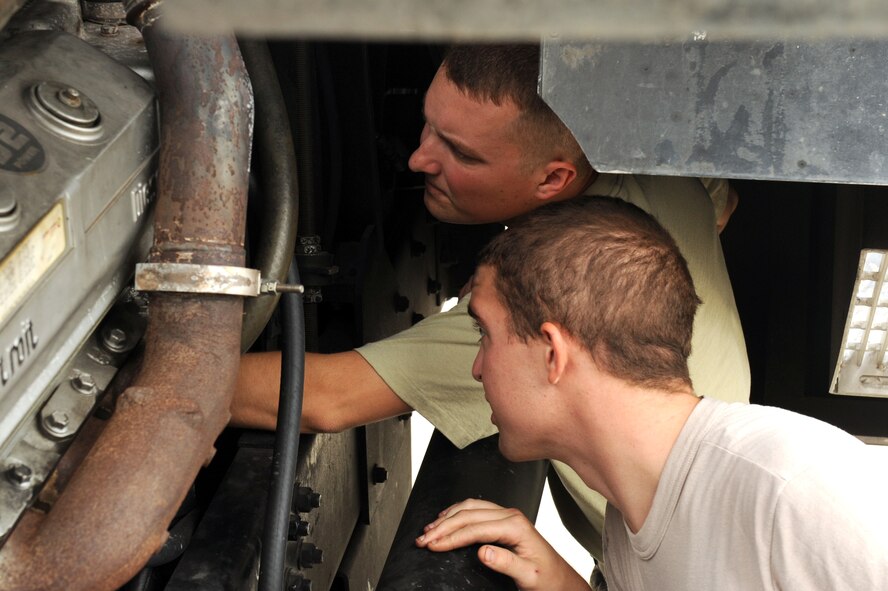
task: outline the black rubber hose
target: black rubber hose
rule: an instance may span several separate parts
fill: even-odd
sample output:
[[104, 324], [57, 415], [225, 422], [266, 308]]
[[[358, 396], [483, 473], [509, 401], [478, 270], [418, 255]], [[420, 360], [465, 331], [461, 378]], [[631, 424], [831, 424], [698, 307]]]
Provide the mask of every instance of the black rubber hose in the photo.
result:
[[327, 184], [322, 239], [329, 244], [335, 241], [341, 200], [343, 169], [343, 154], [340, 123], [338, 114], [336, 93], [333, 77], [334, 68], [331, 63], [326, 45], [319, 44], [316, 51], [318, 84], [326, 127], [324, 136], [327, 140], [328, 149]]
[[292, 57], [294, 75], [295, 97], [297, 108], [296, 117], [295, 142], [297, 150], [296, 158], [300, 168], [301, 198], [299, 205], [301, 225], [299, 232], [300, 236], [315, 236], [318, 231], [316, 171], [316, 157], [314, 145], [316, 103], [312, 76], [314, 64], [312, 46], [306, 42], [297, 42]]
[[[305, 341], [302, 298], [300, 294], [287, 293], [282, 295], [280, 301], [282, 315], [283, 337], [280, 398], [269, 494], [266, 512], [264, 536], [261, 552], [259, 582], [259, 591], [280, 591], [284, 589], [287, 539], [297, 463], [304, 381]], [[288, 277], [288, 283], [295, 284], [300, 282], [297, 266], [293, 260]]]
[[[297, 162], [300, 170], [299, 237], [309, 238], [318, 235], [318, 177], [316, 173], [318, 166], [318, 159], [315, 147], [316, 115], [317, 103], [315, 95], [314, 61], [314, 46], [307, 42], [296, 42], [291, 58], [296, 106], [295, 142]], [[304, 307], [305, 336], [307, 350], [314, 352], [319, 351], [318, 305], [316, 302], [307, 301]]]
[[[240, 39], [239, 45], [251, 80], [256, 103], [254, 145], [252, 157], [253, 167], [259, 175], [263, 201], [261, 209], [262, 221], [252, 266], [259, 269], [263, 278], [284, 282], [295, 248], [300, 204], [296, 156], [284, 99], [267, 43], [260, 41]], [[242, 351], [248, 350], [267, 324], [277, 302], [277, 297], [246, 298], [241, 346]]]

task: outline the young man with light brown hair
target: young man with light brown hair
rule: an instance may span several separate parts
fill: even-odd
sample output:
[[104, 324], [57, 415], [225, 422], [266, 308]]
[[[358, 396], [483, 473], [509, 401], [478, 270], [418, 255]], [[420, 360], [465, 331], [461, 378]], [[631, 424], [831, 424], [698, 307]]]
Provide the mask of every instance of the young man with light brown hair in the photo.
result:
[[[672, 238], [652, 217], [630, 204], [604, 197], [553, 204], [537, 210], [492, 241], [483, 254], [474, 281], [470, 311], [482, 335], [472, 374], [482, 383], [500, 433], [500, 450], [513, 462], [552, 457], [574, 468], [587, 486], [602, 493], [608, 502], [604, 536], [604, 566], [607, 589], [640, 591], [822, 589], [888, 589], [888, 465], [862, 442], [827, 423], [780, 409], [696, 397], [687, 367], [694, 317], [700, 302], [686, 263]], [[478, 556], [486, 566], [513, 577], [521, 590], [588, 589], [588, 585], [562, 560], [519, 512], [477, 500], [468, 500], [444, 510], [416, 541], [437, 552], [481, 542]]]

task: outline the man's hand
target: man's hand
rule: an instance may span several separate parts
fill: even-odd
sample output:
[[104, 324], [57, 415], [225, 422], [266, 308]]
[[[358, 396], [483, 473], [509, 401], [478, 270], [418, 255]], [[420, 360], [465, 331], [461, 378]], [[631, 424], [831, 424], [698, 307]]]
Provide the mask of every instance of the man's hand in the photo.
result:
[[478, 550], [478, 557], [488, 568], [511, 577], [521, 591], [550, 590], [577, 590], [588, 591], [591, 587], [557, 553], [544, 539], [525, 516], [518, 509], [506, 509], [490, 502], [469, 498], [442, 511], [436, 520], [425, 527], [424, 532], [416, 541], [417, 546], [434, 551], [447, 551], [476, 543], [497, 543], [507, 547], [484, 545]]

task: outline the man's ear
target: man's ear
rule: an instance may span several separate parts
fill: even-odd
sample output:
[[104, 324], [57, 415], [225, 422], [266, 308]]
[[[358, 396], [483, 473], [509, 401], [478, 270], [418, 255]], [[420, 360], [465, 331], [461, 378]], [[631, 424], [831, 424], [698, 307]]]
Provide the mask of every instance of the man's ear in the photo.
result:
[[548, 382], [553, 385], [557, 384], [563, 376], [567, 367], [569, 355], [569, 344], [567, 341], [566, 335], [559, 326], [551, 322], [544, 322], [541, 326], [540, 330], [546, 347], [545, 352], [545, 359]]
[[537, 185], [535, 195], [537, 199], [545, 201], [553, 200], [563, 193], [572, 183], [577, 177], [577, 170], [575, 165], [569, 162], [562, 160], [551, 160], [543, 169], [544, 178], [541, 183]]

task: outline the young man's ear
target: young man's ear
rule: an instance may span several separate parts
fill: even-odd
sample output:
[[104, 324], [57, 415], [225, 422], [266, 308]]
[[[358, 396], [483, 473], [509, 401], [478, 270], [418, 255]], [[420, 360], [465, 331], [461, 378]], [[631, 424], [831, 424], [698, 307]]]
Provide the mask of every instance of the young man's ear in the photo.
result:
[[544, 178], [537, 186], [535, 196], [538, 199], [545, 201], [553, 200], [563, 193], [570, 186], [577, 176], [577, 170], [575, 165], [569, 162], [562, 160], [551, 160], [543, 169]]
[[541, 325], [540, 329], [546, 346], [545, 355], [545, 359], [548, 382], [553, 385], [557, 384], [563, 376], [566, 370], [569, 355], [568, 344], [565, 333], [559, 326], [551, 322], [546, 322]]

